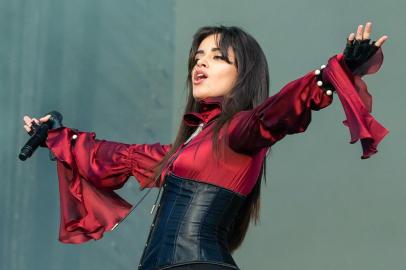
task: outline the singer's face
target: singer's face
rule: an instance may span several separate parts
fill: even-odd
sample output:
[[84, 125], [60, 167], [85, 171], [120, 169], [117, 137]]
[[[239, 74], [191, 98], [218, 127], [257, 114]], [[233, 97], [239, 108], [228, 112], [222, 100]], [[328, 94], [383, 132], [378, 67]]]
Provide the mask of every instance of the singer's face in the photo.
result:
[[195, 65], [191, 73], [193, 94], [194, 98], [198, 100], [210, 97], [214, 97], [227, 95], [232, 90], [238, 75], [237, 68], [235, 64], [235, 54], [231, 47], [228, 50], [228, 60], [222, 55], [220, 49], [219, 51], [217, 40], [215, 35], [210, 35], [201, 42], [195, 56]]

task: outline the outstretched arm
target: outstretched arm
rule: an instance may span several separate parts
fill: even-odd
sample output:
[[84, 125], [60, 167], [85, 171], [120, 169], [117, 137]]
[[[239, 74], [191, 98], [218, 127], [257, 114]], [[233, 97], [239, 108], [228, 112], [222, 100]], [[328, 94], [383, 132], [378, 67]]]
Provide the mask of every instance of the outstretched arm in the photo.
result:
[[[376, 60], [381, 53], [377, 51], [387, 39], [387, 36], [382, 36], [375, 44], [374, 54], [369, 54], [365, 57], [368, 50], [361, 50], [357, 44], [361, 42], [365, 45], [371, 34], [372, 23], [368, 23], [363, 32], [363, 26], [359, 26], [356, 34], [350, 34], [347, 41], [347, 49], [345, 55], [341, 54], [331, 57], [326, 67], [320, 75], [320, 70], [310, 71], [304, 76], [287, 84], [276, 94], [268, 98], [254, 109], [237, 113], [230, 123], [228, 131], [229, 137], [229, 146], [235, 151], [248, 154], [253, 154], [265, 147], [269, 147], [287, 135], [305, 131], [311, 120], [311, 113], [327, 106], [332, 102], [332, 96], [323, 88], [327, 85], [331, 86], [336, 90], [350, 124], [349, 128], [352, 136], [351, 143], [360, 138], [364, 149], [363, 159], [376, 152], [376, 144], [386, 135], [387, 131], [369, 115], [366, 95], [361, 96], [368, 91], [359, 91], [361, 83], [365, 86], [360, 77], [366, 74], [370, 74], [378, 70], [382, 61]], [[347, 65], [350, 61], [353, 69], [353, 74]], [[371, 47], [364, 45], [363, 49]]]
[[[64, 127], [49, 130], [46, 145], [56, 157], [60, 197], [60, 225], [59, 238], [60, 242], [78, 244], [93, 239], [100, 239], [105, 231], [112, 230], [116, 224], [125, 218], [131, 209], [131, 205], [118, 195], [114, 190], [122, 187], [131, 175], [135, 177], [142, 188], [155, 186], [159, 184], [152, 179], [153, 174], [152, 167], [158, 163], [170, 149], [172, 145], [150, 144], [127, 144], [96, 139], [96, 134], [92, 132], [82, 132]], [[48, 121], [48, 115], [38, 120], [24, 116], [24, 128], [30, 134], [32, 130], [32, 121], [39, 123]]]

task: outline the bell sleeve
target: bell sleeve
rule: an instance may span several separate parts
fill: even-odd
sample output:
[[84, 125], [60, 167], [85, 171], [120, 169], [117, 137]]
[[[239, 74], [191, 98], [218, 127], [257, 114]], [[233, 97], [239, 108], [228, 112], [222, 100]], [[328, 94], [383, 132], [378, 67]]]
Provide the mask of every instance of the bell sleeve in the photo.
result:
[[150, 179], [153, 174], [152, 167], [160, 161], [171, 147], [171, 145], [151, 144], [127, 144], [96, 139], [96, 134], [92, 132], [82, 132], [65, 127], [49, 130], [46, 145], [56, 158], [60, 197], [60, 221], [59, 240], [64, 243], [80, 244], [92, 239], [97, 240], [101, 238], [104, 232], [112, 230], [117, 223], [124, 219], [131, 209], [132, 205], [119, 196], [114, 190], [121, 188], [131, 175], [139, 182], [140, 188], [153, 187], [160, 184]]
[[[287, 84], [276, 94], [270, 97], [253, 109], [237, 113], [230, 122], [228, 129], [229, 146], [235, 151], [248, 154], [253, 154], [265, 147], [269, 147], [289, 134], [294, 134], [304, 132], [310, 123], [312, 111], [317, 111], [326, 107], [332, 102], [332, 95], [327, 95], [327, 91], [318, 85], [319, 77], [315, 71], [311, 71], [304, 76]], [[371, 116], [372, 99], [361, 76], [378, 72], [384, 58], [380, 48], [375, 55], [353, 73], [346, 66], [341, 53], [330, 58], [327, 65], [322, 68], [322, 84], [330, 85], [337, 94], [343, 107], [346, 117], [344, 123], [349, 129], [351, 137], [350, 144], [360, 140], [363, 150], [362, 158], [367, 158], [377, 152], [377, 146], [388, 131]]]
[[382, 48], [379, 48], [377, 52], [367, 61], [352, 72], [345, 64], [343, 53], [329, 59], [327, 67], [323, 74], [325, 79], [330, 82], [335, 88], [346, 116], [343, 124], [348, 127], [351, 136], [350, 143], [353, 144], [360, 140], [363, 153], [360, 159], [366, 159], [378, 152], [377, 147], [381, 140], [390, 132], [371, 115], [372, 109], [372, 97], [365, 82], [362, 79], [363, 76], [378, 72], [383, 62], [384, 57]]

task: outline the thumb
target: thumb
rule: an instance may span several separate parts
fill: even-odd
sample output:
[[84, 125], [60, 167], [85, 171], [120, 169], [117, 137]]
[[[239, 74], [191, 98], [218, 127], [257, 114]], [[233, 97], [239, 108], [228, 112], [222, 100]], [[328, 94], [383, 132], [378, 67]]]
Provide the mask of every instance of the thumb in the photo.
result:
[[42, 122], [46, 122], [50, 119], [51, 115], [47, 115], [39, 119], [41, 123]]

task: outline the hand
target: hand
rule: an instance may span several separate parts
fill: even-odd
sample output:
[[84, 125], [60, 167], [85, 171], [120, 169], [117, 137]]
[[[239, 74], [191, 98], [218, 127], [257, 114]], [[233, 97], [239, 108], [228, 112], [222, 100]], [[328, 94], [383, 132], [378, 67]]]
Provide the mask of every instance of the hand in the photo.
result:
[[[367, 22], [364, 30], [363, 25], [360, 25], [358, 26], [356, 34], [352, 33], [349, 36], [347, 42], [351, 44], [352, 43], [354, 42], [354, 39], [359, 41], [364, 40], [370, 40], [371, 31], [372, 27], [372, 23], [371, 22]], [[374, 43], [375, 46], [380, 47], [381, 47], [388, 38], [388, 36], [384, 35], [375, 42]]]
[[30, 117], [26, 115], [23, 117], [24, 127], [24, 128], [31, 137], [35, 131], [35, 126], [43, 123], [46, 122], [50, 119], [51, 115], [47, 115], [39, 119], [39, 120], [35, 118], [30, 118]]
[[348, 67], [351, 71], [355, 70], [363, 64], [375, 54], [377, 50], [381, 47], [388, 38], [389, 37], [385, 35], [370, 44], [370, 40], [372, 26], [372, 22], [367, 22], [364, 29], [363, 25], [359, 25], [356, 34], [351, 33], [347, 39], [347, 43], [344, 52], [344, 59]]

